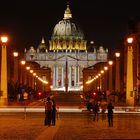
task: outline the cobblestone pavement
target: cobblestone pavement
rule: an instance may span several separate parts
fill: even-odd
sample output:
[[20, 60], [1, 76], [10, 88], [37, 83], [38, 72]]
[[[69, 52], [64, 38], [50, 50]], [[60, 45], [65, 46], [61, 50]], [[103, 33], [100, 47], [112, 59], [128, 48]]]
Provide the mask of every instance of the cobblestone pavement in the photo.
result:
[[48, 127], [44, 126], [44, 114], [42, 113], [31, 113], [27, 114], [26, 118], [25, 118], [23, 113], [15, 113], [3, 114], [5, 113], [0, 114], [0, 140], [86, 140], [107, 139], [140, 139], [140, 115], [138, 114], [115, 114], [114, 117], [114, 127], [108, 127], [108, 124], [107, 119], [103, 121], [100, 118], [99, 121], [93, 121], [93, 116], [87, 112], [83, 113], [61, 113], [58, 117], [56, 126], [54, 126]]

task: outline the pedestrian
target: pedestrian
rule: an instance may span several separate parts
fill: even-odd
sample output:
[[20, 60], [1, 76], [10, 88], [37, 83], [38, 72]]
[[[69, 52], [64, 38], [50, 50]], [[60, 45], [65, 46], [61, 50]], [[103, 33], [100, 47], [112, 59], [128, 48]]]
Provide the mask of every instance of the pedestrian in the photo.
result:
[[94, 117], [93, 115], [93, 121], [97, 120], [98, 122], [99, 118], [99, 113], [98, 115], [99, 111], [99, 106], [98, 102], [94, 102], [93, 105], [93, 113]]
[[105, 114], [107, 107], [107, 103], [104, 99], [102, 102], [101, 100], [101, 106], [100, 104], [101, 108], [102, 120], [102, 121], [106, 119], [106, 114]]
[[51, 97], [47, 97], [47, 102], [45, 102], [45, 125], [46, 125], [50, 126], [51, 124], [51, 120], [52, 110], [52, 106], [53, 104], [50, 98]]
[[52, 98], [52, 104], [53, 102], [52, 109], [52, 125], [55, 125], [56, 123], [56, 110], [57, 112], [56, 108], [56, 104], [54, 98]]
[[114, 105], [113, 107], [111, 100], [107, 106], [108, 114], [108, 125], [109, 127], [113, 127], [113, 113]]

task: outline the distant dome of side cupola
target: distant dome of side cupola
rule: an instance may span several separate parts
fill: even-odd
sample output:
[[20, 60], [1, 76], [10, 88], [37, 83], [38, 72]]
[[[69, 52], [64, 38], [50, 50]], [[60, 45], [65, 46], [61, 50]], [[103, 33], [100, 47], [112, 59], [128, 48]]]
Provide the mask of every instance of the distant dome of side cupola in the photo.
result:
[[[71, 11], [69, 7], [69, 5], [67, 5], [67, 7], [64, 13], [64, 18], [56, 24], [53, 30], [53, 32], [51, 38], [50, 45], [50, 47], [51, 45], [50, 50], [55, 50], [53, 49], [62, 50], [60, 49], [66, 50], [64, 49], [72, 50], [77, 49], [81, 50], [85, 50], [85, 45], [83, 48], [84, 40], [84, 34], [83, 32], [78, 25], [73, 22], [72, 17]], [[78, 40], [79, 46], [80, 47], [76, 46], [72, 47], [73, 46], [72, 42]], [[70, 47], [65, 47], [65, 43], [64, 42], [67, 41], [66, 44], [71, 44], [71, 47]], [[81, 43], [82, 46], [80, 46]], [[57, 47], [54, 46], [56, 45]]]
[[42, 37], [41, 43], [39, 44], [38, 49], [39, 52], [46, 52], [47, 48], [47, 46], [46, 46], [44, 38]]

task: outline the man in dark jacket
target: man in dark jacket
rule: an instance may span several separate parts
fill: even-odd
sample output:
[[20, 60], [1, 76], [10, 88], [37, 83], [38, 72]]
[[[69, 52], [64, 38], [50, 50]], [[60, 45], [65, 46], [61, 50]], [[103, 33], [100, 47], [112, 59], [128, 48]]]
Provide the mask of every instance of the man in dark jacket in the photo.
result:
[[99, 111], [99, 106], [98, 102], [95, 102], [93, 105], [93, 112], [94, 114], [93, 121], [97, 120], [98, 122], [99, 117], [99, 113], [98, 115]]
[[52, 100], [53, 104], [52, 109], [52, 125], [55, 125], [56, 123], [56, 104], [54, 98]]
[[50, 98], [49, 96], [47, 99], [47, 102], [45, 104], [45, 125], [51, 126], [49, 125], [51, 125], [51, 121], [52, 109], [53, 103]]
[[113, 111], [114, 107], [111, 102], [111, 100], [107, 106], [108, 112], [108, 123], [109, 127], [113, 127]]

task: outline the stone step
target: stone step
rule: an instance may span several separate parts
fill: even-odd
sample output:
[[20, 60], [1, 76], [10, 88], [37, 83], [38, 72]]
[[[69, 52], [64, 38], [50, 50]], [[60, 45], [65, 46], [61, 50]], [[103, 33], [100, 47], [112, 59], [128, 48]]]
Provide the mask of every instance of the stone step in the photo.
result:
[[60, 93], [54, 94], [54, 95], [56, 102], [58, 105], [62, 105], [69, 106], [67, 105], [72, 106], [80, 106], [83, 100], [82, 98], [81, 100], [80, 94], [76, 94], [75, 92], [71, 93], [73, 92], [69, 93], [62, 92], [64, 93], [60, 92], [62, 93], [58, 92]]

